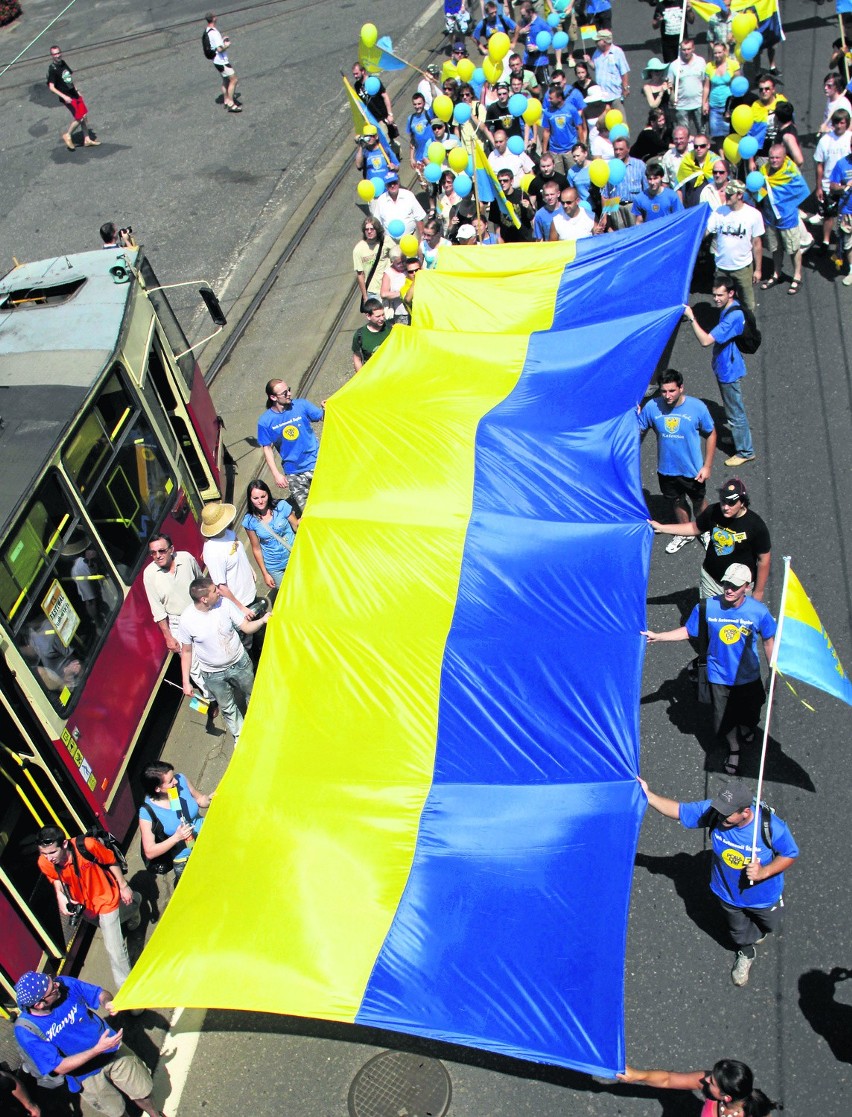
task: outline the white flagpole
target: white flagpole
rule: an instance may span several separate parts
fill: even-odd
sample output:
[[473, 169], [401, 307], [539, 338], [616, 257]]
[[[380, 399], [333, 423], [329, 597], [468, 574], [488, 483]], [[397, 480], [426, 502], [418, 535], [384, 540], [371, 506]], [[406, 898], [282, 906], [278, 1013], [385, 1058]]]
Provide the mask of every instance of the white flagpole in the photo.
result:
[[790, 567], [790, 556], [784, 556], [784, 576], [779, 614], [779, 620], [770, 663], [770, 680], [767, 707], [756, 794], [756, 806], [751, 856], [751, 861], [755, 860], [759, 832], [764, 771], [769, 734], [773, 699], [777, 674], [777, 658], [783, 631], [784, 613], [788, 588]]
[[[684, 38], [686, 29], [688, 0], [683, 0], [681, 28], [679, 38], [679, 48]], [[675, 84], [673, 94], [673, 100], [676, 107], [677, 104], [680, 75], [682, 64], [680, 57], [680, 51], [676, 60], [679, 64], [675, 74]]]

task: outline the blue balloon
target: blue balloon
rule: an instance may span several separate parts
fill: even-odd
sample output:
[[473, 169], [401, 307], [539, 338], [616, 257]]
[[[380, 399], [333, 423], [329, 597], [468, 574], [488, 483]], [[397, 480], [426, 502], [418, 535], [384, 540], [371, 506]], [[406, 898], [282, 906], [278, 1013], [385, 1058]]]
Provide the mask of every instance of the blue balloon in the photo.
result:
[[395, 219], [390, 221], [387, 227], [388, 234], [393, 238], [398, 240], [400, 238], [405, 234], [405, 225], [403, 221], [399, 219]]
[[743, 97], [749, 92], [749, 83], [747, 78], [742, 75], [738, 75], [732, 80], [730, 88], [732, 96], [737, 97]]
[[520, 155], [524, 153], [524, 142], [523, 138], [517, 135], [509, 137], [507, 145], [509, 151], [516, 155]]
[[756, 194], [765, 187], [765, 177], [758, 171], [753, 171], [748, 174], [745, 183], [746, 187], [752, 194]]
[[469, 195], [473, 187], [472, 179], [467, 173], [461, 172], [456, 176], [453, 184], [455, 192], [461, 197], [465, 197]]
[[629, 136], [629, 127], [623, 122], [614, 126], [610, 129], [609, 136], [610, 141], [614, 142], [619, 139], [627, 139]]
[[594, 212], [593, 208], [589, 202], [585, 200], [580, 199], [578, 203], [580, 207], [587, 212], [590, 216], [594, 217]]
[[549, 50], [552, 43], [552, 35], [548, 32], [542, 31], [537, 34], [535, 41], [535, 44], [538, 50], [543, 52]]
[[474, 71], [474, 72], [471, 78], [471, 84], [475, 86], [480, 86], [484, 84], [486, 80], [483, 68], [478, 66]]
[[380, 80], [377, 76], [371, 75], [364, 81], [364, 89], [367, 94], [371, 96], [378, 94], [381, 88], [381, 84]]
[[613, 186], [618, 186], [624, 180], [626, 173], [626, 165], [619, 159], [608, 159], [609, 173], [609, 184]]
[[755, 58], [761, 50], [763, 43], [763, 38], [760, 32], [756, 31], [752, 31], [742, 42], [740, 48], [742, 56], [745, 60], [751, 60]]
[[547, 22], [551, 28], [557, 28], [561, 21], [560, 15], [555, 11], [550, 13], [547, 17]]
[[738, 148], [741, 159], [750, 159], [757, 153], [759, 145], [757, 139], [751, 135], [746, 135], [739, 141]]
[[516, 93], [509, 98], [508, 105], [509, 112], [516, 118], [522, 116], [528, 105], [528, 100], [522, 93]]
[[428, 162], [423, 170], [423, 175], [427, 181], [434, 184], [438, 183], [443, 173], [444, 169], [441, 165], [432, 162]]
[[470, 120], [471, 114], [471, 109], [470, 105], [461, 102], [455, 105], [453, 113], [453, 118], [456, 123], [461, 125]]
[[553, 35], [552, 43], [554, 50], [563, 50], [568, 46], [569, 40], [568, 34], [560, 30]]
[[377, 198], [385, 191], [385, 182], [383, 177], [379, 176], [373, 176], [368, 179], [373, 184], [375, 192], [374, 197]]

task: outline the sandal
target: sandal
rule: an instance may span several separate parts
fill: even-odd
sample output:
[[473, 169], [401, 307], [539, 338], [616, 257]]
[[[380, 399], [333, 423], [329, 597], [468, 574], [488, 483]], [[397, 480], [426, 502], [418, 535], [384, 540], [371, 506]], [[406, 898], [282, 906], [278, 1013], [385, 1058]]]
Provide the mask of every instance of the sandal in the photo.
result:
[[799, 292], [802, 282], [801, 280], [793, 280], [790, 285], [788, 291], [788, 295], [795, 295]]
[[737, 776], [739, 771], [740, 753], [739, 747], [729, 753], [723, 765], [723, 768], [726, 775], [733, 777]]
[[767, 290], [779, 284], [781, 276], [774, 275], [769, 278], [760, 284], [761, 290]]

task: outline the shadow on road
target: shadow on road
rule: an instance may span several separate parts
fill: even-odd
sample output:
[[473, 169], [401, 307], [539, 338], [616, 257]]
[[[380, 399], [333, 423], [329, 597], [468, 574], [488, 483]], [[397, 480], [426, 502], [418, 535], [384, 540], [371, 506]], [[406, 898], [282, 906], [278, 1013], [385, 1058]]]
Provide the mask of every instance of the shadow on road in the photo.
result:
[[849, 980], [852, 973], [848, 969], [836, 967], [828, 973], [812, 969], [799, 977], [799, 1005], [802, 1013], [815, 1032], [825, 1040], [834, 1056], [839, 1062], [852, 1063], [852, 1005], [841, 1003], [835, 1000], [838, 982]]
[[698, 928], [726, 950], [731, 950], [731, 942], [726, 923], [720, 907], [709, 888], [710, 862], [710, 850], [704, 850], [697, 854], [682, 852], [668, 856], [654, 856], [642, 853], [636, 855], [635, 865], [655, 875], [664, 875], [672, 880], [677, 894], [683, 902], [686, 914]]

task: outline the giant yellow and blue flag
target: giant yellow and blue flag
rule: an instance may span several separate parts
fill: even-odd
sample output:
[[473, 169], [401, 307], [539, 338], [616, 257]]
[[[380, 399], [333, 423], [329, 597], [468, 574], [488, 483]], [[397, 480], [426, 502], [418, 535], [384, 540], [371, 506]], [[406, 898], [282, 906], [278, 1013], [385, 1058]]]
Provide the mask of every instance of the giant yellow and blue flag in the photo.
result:
[[177, 891], [117, 1000], [117, 1007], [172, 1005], [238, 1008], [369, 1025], [609, 1076], [624, 1067], [623, 982], [630, 885], [645, 797], [639, 785], [639, 707], [647, 578], [652, 540], [640, 478], [636, 406], [682, 312], [706, 217], [699, 207], [641, 227], [576, 243], [442, 248], [440, 269], [418, 275], [412, 327], [397, 326], [377, 354], [328, 403], [316, 475], [269, 628], [243, 733]]
[[773, 664], [781, 674], [794, 677], [828, 693], [852, 706], [852, 682], [846, 674], [834, 647], [801, 583], [786, 559], [785, 582], [778, 631], [773, 652]]

